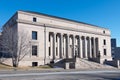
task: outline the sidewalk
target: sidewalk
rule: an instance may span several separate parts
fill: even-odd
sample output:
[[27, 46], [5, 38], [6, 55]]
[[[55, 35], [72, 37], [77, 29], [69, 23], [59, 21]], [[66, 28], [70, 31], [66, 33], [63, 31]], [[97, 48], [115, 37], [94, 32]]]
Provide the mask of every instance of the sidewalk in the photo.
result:
[[81, 71], [110, 71], [115, 70], [116, 71], [120, 71], [120, 69], [115, 68], [117, 69], [69, 69], [57, 68], [43, 69], [32, 68], [30, 69], [10, 69], [0, 70], [0, 74], [9, 74], [22, 73], [20, 72], [27, 73], [43, 73], [50, 72], [48, 73], [53, 72], [73, 72], [76, 71], [74, 72]]

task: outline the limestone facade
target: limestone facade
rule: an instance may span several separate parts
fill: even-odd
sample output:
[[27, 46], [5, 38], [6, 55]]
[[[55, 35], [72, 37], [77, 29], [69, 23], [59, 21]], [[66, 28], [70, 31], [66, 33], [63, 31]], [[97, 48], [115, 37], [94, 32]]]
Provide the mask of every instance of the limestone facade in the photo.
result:
[[[93, 59], [102, 63], [105, 61], [103, 60], [111, 60], [111, 43], [110, 38], [111, 40], [110, 34], [110, 30], [105, 28], [100, 27], [93, 25], [85, 23], [67, 19], [53, 16], [48, 15], [34, 12], [26, 11], [17, 11], [13, 17], [3, 26], [11, 25], [12, 27], [16, 27], [17, 34], [19, 34], [19, 31], [23, 31], [27, 32], [31, 39], [30, 40], [31, 44], [32, 44], [31, 48], [31, 52], [26, 56], [24, 57], [22, 61], [20, 61], [20, 66], [36, 66], [47, 64], [51, 62], [53, 60], [57, 60], [69, 58], [73, 58], [77, 57], [82, 59]], [[32, 55], [33, 51], [32, 50], [33, 48], [36, 49], [36, 54]]]

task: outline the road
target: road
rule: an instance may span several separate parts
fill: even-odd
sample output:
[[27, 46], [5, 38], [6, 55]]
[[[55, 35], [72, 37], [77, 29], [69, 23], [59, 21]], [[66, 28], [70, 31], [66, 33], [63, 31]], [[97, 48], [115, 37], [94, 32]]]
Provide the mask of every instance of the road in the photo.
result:
[[58, 72], [54, 71], [4, 71], [6, 72], [2, 71], [0, 73], [0, 80], [120, 80], [120, 70], [95, 70], [79, 71], [80, 70], [76, 71], [72, 70], [73, 71], [64, 71], [66, 70]]

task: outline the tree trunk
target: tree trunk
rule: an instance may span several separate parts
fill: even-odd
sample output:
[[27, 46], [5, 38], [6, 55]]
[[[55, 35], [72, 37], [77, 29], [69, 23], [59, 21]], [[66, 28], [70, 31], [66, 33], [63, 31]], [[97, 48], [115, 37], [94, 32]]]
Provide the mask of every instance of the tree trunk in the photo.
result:
[[13, 67], [18, 67], [19, 63], [17, 59], [13, 59]]

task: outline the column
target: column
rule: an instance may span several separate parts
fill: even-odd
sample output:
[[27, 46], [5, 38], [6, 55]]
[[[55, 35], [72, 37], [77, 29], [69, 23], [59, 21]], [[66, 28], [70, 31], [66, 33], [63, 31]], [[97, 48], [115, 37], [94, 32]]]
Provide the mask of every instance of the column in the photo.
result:
[[73, 54], [73, 36], [71, 35], [69, 35], [69, 58], [72, 58]]
[[76, 36], [75, 37], [75, 56], [77, 57], [81, 56], [79, 54], [79, 39], [78, 35]]
[[67, 39], [65, 34], [64, 39], [64, 58], [66, 58], [66, 53], [67, 53], [66, 49], [67, 51], [66, 43]]
[[80, 44], [80, 36], [77, 37], [79, 37], [78, 40], [78, 57], [81, 58], [81, 53], [80, 50], [81, 52], [80, 47], [81, 49]]
[[83, 46], [81, 45], [83, 45], [82, 41], [82, 37], [80, 37], [80, 57], [83, 58]]
[[49, 32], [46, 31], [46, 37], [45, 35], [46, 39], [46, 41], [45, 39], [46, 43], [45, 46], [46, 44], [45, 48], [45, 52], [46, 50], [45, 55], [45, 59], [47, 59], [49, 55], [49, 49], [50, 45], [49, 38]]
[[63, 34], [63, 58], [65, 58], [66, 50], [65, 44], [66, 40], [65, 42], [65, 36]]
[[64, 57], [63, 56], [63, 35], [61, 33], [60, 45], [60, 58]]
[[91, 48], [92, 50], [91, 45], [91, 38], [89, 38], [89, 57], [92, 58], [92, 57]]
[[95, 38], [93, 38], [94, 43], [93, 47], [94, 45], [94, 58], [96, 58], [96, 45]]
[[50, 45], [49, 34], [49, 32], [47, 31], [45, 31], [45, 46], [44, 44], [45, 48], [45, 50], [44, 54], [45, 52], [44, 57], [44, 64], [47, 64], [48, 63], [50, 58], [49, 55], [49, 51], [50, 47], [49, 49]]
[[50, 58], [53, 59], [53, 35], [54, 34], [50, 33]]
[[57, 34], [57, 54], [56, 52], [57, 58], [59, 58], [60, 50], [60, 34]]
[[53, 36], [53, 59], [57, 58], [56, 57], [56, 33], [54, 33]]
[[65, 58], [67, 58], [67, 34], [65, 34]]
[[73, 46], [72, 57], [73, 59], [75, 56], [75, 36], [73, 35], [72, 48]]
[[58, 58], [57, 54], [58, 56], [58, 44], [59, 46], [58, 39], [58, 34], [56, 34], [56, 45], [55, 43], [56, 47], [55, 46], [56, 50], [55, 52], [56, 52], [55, 56], [56, 54], [56, 58]]
[[84, 38], [85, 42], [85, 58], [88, 58], [87, 51], [88, 53], [87, 49], [88, 50], [87, 46], [88, 42], [87, 41], [87, 37]]

